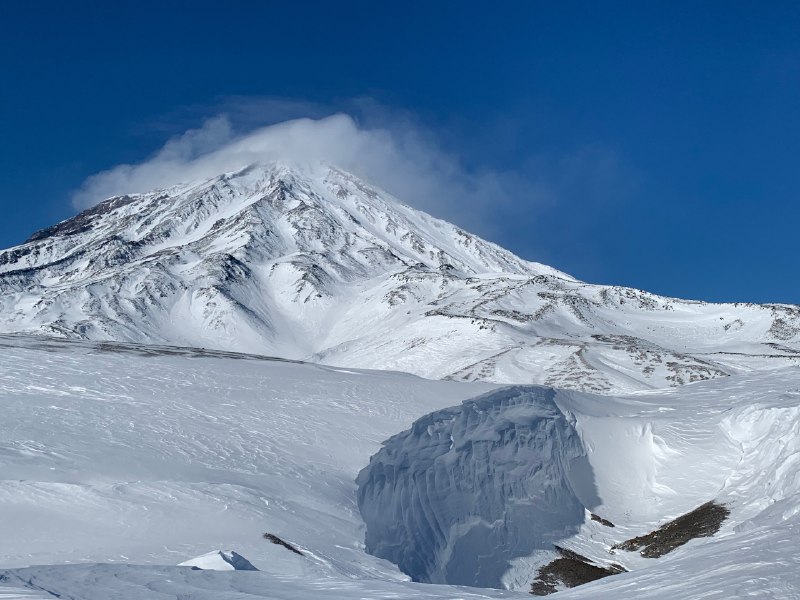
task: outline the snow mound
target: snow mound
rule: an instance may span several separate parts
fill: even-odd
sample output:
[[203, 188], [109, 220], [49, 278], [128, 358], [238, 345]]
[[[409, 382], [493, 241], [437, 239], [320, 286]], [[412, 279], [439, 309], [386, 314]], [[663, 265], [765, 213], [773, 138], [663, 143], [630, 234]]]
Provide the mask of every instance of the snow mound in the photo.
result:
[[234, 551], [215, 551], [202, 555], [181, 563], [177, 566], [186, 566], [193, 567], [204, 570], [223, 571], [237, 570], [238, 571], [257, 571], [258, 569], [244, 557]]
[[554, 402], [556, 391], [540, 387], [511, 387], [492, 392], [454, 408], [437, 411], [417, 420], [409, 430], [390, 438], [357, 477], [359, 506], [366, 525], [366, 549], [370, 553], [395, 563], [415, 581], [499, 588], [512, 560], [552, 548], [552, 543], [577, 532], [585, 517], [584, 501], [592, 502], [596, 497], [592, 475], [580, 437], [573, 424]]

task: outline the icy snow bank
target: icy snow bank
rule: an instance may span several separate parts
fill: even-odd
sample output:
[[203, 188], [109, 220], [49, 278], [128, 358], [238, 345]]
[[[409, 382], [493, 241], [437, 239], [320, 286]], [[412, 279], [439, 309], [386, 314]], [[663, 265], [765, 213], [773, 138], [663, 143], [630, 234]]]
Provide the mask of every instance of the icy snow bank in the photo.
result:
[[257, 571], [258, 569], [244, 557], [234, 551], [214, 551], [194, 558], [181, 563], [177, 566], [190, 566], [205, 570], [223, 571], [236, 570]]
[[795, 389], [775, 397], [768, 402], [761, 402], [738, 409], [722, 421], [722, 426], [729, 436], [740, 445], [742, 454], [740, 463], [726, 483], [726, 492], [730, 502], [736, 505], [742, 522], [736, 527], [739, 532], [766, 525], [779, 525], [791, 519], [800, 520], [800, 390]]
[[460, 406], [434, 412], [415, 422], [409, 430], [390, 438], [357, 478], [359, 507], [367, 527], [366, 546], [370, 553], [393, 562], [416, 581], [502, 588], [502, 579], [512, 559], [551, 549], [553, 542], [575, 533], [584, 520], [584, 502], [596, 498], [592, 473], [574, 425], [554, 403], [555, 391], [539, 387], [508, 387], [465, 402]]

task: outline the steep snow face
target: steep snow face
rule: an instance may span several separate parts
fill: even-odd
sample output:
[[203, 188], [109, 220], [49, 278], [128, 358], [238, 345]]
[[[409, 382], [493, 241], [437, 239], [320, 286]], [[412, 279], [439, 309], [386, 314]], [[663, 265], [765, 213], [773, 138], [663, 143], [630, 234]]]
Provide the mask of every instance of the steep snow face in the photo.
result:
[[432, 413], [414, 423], [411, 429], [388, 440], [357, 478], [359, 507], [367, 527], [366, 550], [395, 563], [415, 581], [501, 588], [512, 559], [531, 556], [536, 550], [550, 550], [554, 542], [577, 533], [584, 520], [584, 506], [576, 490], [597, 499], [585, 451], [575, 428], [554, 403], [555, 391], [544, 388], [507, 388], [464, 403], [458, 407]]
[[723, 429], [731, 439], [740, 446], [741, 458], [735, 474], [725, 483], [732, 501], [740, 506], [743, 523], [737, 527], [737, 531], [748, 531], [776, 521], [789, 520], [800, 527], [800, 425], [800, 386], [777, 394], [767, 402], [762, 401], [738, 408], [725, 418], [722, 424]]
[[69, 220], [34, 234], [28, 242], [0, 253], [0, 332], [28, 332], [72, 338], [205, 347], [304, 359], [334, 365], [406, 371], [426, 377], [545, 385], [604, 393], [666, 387], [750, 370], [800, 364], [800, 307], [778, 305], [710, 304], [665, 298], [632, 289], [585, 284], [547, 266], [526, 261], [459, 228], [414, 209], [352, 175], [328, 166], [272, 163], [148, 193], [113, 198]]

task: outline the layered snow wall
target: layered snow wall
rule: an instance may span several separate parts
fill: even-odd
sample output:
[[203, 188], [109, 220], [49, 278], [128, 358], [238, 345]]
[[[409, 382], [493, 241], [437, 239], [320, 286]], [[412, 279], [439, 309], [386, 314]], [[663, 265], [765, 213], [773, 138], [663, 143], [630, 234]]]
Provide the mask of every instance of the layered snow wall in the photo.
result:
[[415, 581], [503, 588], [503, 578], [514, 558], [531, 556], [539, 550], [551, 550], [554, 542], [574, 534], [584, 520], [584, 503], [596, 498], [592, 472], [573, 422], [554, 404], [555, 391], [540, 387], [510, 387], [465, 402], [460, 406], [434, 412], [415, 422], [409, 430], [390, 438], [357, 477], [359, 506], [366, 525], [366, 549], [370, 553], [395, 563]]

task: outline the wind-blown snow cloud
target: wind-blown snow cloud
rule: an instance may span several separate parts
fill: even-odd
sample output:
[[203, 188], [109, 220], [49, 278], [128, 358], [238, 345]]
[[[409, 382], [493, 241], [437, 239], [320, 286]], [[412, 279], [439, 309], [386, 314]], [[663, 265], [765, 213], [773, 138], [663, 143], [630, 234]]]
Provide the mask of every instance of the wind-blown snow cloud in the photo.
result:
[[[525, 166], [507, 170], [490, 167], [467, 167], [460, 156], [442, 146], [434, 134], [409, 115], [391, 111], [366, 99], [351, 105], [356, 118], [343, 112], [332, 114], [325, 107], [275, 99], [233, 99], [221, 115], [208, 120], [198, 129], [192, 129], [169, 140], [157, 153], [137, 164], [123, 164], [88, 177], [71, 198], [76, 208], [84, 209], [112, 196], [149, 191], [238, 170], [250, 164], [281, 160], [312, 164], [324, 162], [355, 173], [407, 203], [487, 237], [503, 242], [511, 222], [531, 240], [538, 218], [554, 208], [582, 206], [578, 213], [620, 190], [624, 172], [612, 152], [580, 149], [562, 156], [544, 155], [519, 162]], [[275, 124], [253, 128], [253, 124], [266, 117]], [[316, 118], [290, 118], [298, 114], [312, 115]], [[247, 129], [238, 132], [234, 122]]]
[[189, 131], [168, 141], [157, 153], [141, 163], [120, 165], [89, 177], [73, 195], [75, 208], [86, 208], [112, 196], [164, 188], [182, 182], [208, 178], [255, 163], [276, 160], [297, 161], [312, 164], [322, 161], [356, 173], [412, 205], [460, 222], [465, 226], [479, 221], [482, 213], [509, 203], [521, 193], [546, 197], [547, 192], [516, 176], [489, 169], [469, 170], [462, 166], [457, 158], [442, 150], [428, 132], [405, 121], [396, 121], [385, 127], [360, 126], [352, 116], [340, 113], [318, 119], [300, 118], [256, 129], [244, 134], [237, 134], [226, 116], [211, 118], [199, 129]]

